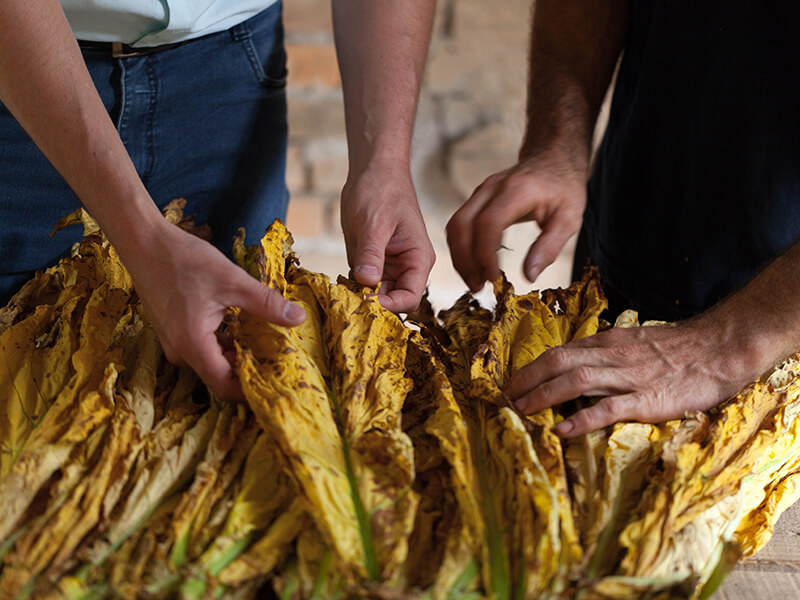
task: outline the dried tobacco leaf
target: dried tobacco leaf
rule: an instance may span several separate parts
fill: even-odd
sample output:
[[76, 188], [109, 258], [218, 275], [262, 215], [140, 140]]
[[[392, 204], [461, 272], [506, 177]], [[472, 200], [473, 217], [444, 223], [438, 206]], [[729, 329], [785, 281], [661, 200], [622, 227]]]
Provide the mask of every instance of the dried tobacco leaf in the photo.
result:
[[[714, 411], [655, 425], [627, 423], [564, 442], [553, 432], [556, 422], [588, 399], [523, 417], [500, 392], [513, 373], [551, 348], [597, 332], [605, 302], [593, 272], [568, 288], [518, 295], [502, 277], [495, 283], [496, 307], [490, 312], [465, 295], [437, 318], [426, 302], [412, 318], [417, 334], [379, 306], [373, 291], [341, 277], [334, 285], [326, 277], [300, 268], [287, 229], [276, 222], [257, 246], [245, 247], [243, 231], [233, 244], [236, 259], [253, 276], [305, 307], [308, 317], [302, 326], [285, 330], [233, 308], [224, 326], [237, 348], [237, 370], [249, 404], [234, 406], [208, 400], [192, 371], [169, 366], [117, 254], [88, 215], [79, 210], [60, 224], [84, 224], [85, 234], [70, 256], [29, 281], [0, 315], [0, 444], [0, 567], [2, 597], [61, 598], [115, 597], [252, 598], [267, 584], [285, 598], [599, 598], [708, 598], [740, 555], [764, 546], [780, 513], [800, 495], [800, 356], [770, 372]], [[189, 231], [202, 233], [182, 212], [186, 201], [175, 201], [165, 210], [167, 220]], [[639, 326], [636, 313], [625, 312], [615, 326]]]
[[291, 471], [309, 501], [314, 520], [327, 544], [334, 549], [342, 568], [356, 578], [395, 577], [407, 551], [407, 540], [412, 528], [416, 499], [410, 487], [413, 479], [413, 451], [409, 439], [402, 433], [399, 412], [410, 385], [403, 372], [406, 331], [395, 316], [381, 308], [373, 296], [342, 284], [333, 287], [325, 277], [291, 268], [290, 237], [281, 224], [271, 226], [262, 242], [265, 268], [264, 280], [304, 306], [309, 317], [303, 325], [292, 329], [277, 328], [240, 312], [230, 326], [237, 340], [241, 380], [249, 403], [262, 425], [273, 434], [288, 459]]

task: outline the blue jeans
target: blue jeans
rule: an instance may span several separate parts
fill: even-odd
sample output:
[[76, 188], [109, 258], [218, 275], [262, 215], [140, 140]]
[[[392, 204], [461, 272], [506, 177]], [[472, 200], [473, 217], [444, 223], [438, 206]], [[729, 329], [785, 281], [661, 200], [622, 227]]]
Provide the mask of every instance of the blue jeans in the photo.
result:
[[[275, 217], [284, 218], [288, 199], [285, 178], [287, 135], [286, 98], [286, 66], [280, 2], [237, 26], [160, 52], [136, 57], [114, 58], [104, 49], [84, 48], [83, 54], [91, 76], [139, 174], [156, 204], [161, 208], [178, 196], [187, 198], [186, 215], [195, 215], [196, 222], [210, 224], [213, 243], [230, 257], [233, 237], [240, 226], [246, 227], [248, 244], [255, 243]], [[80, 227], [70, 227], [48, 237], [57, 220], [81, 207], [79, 200], [8, 111], [0, 103], [0, 307], [37, 271], [57, 262], [81, 236]]]

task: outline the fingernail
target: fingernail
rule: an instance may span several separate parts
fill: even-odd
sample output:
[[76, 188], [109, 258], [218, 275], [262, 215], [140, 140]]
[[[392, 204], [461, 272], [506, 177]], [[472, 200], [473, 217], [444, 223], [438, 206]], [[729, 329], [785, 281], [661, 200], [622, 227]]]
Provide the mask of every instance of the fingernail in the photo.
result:
[[364, 275], [368, 277], [373, 277], [378, 275], [378, 269], [370, 265], [360, 265], [352, 271], [357, 275]]
[[525, 410], [528, 404], [527, 400], [523, 398], [516, 401], [515, 404], [516, 408], [522, 412], [525, 412]]
[[370, 265], [360, 265], [353, 269], [353, 277], [355, 277], [357, 282], [364, 283], [364, 282], [377, 283], [380, 279], [381, 275], [377, 268]]
[[305, 316], [305, 312], [303, 308], [296, 304], [292, 303], [288, 303], [284, 310], [284, 317], [288, 320], [292, 322], [297, 322], [302, 320]]
[[565, 435], [570, 433], [574, 428], [574, 424], [570, 420], [566, 420], [557, 425], [556, 430], [559, 435]]

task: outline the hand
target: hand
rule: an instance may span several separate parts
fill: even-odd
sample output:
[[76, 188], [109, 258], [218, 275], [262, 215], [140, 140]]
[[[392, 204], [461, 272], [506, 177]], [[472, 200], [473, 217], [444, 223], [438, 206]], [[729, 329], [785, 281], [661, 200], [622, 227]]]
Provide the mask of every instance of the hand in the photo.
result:
[[[731, 341], [721, 328], [707, 318], [701, 317], [672, 327], [614, 328], [590, 337], [551, 349], [513, 375], [504, 391], [523, 413], [529, 414], [583, 396], [602, 398], [595, 404], [572, 415], [557, 426], [557, 433], [567, 437], [574, 437], [623, 420], [632, 420], [652, 423], [683, 417], [689, 412], [709, 409], [737, 392], [743, 386], [761, 373], [743, 345]], [[725, 355], [727, 347], [737, 349]]]
[[356, 178], [349, 178], [342, 192], [341, 220], [352, 276], [363, 285], [376, 286], [381, 283], [378, 298], [382, 306], [394, 312], [411, 312], [418, 307], [435, 259], [435, 254], [427, 233], [407, 168], [387, 166], [368, 168]]
[[243, 400], [243, 392], [216, 333], [228, 306], [236, 306], [278, 325], [291, 326], [301, 323], [306, 317], [302, 308], [284, 299], [281, 294], [254, 279], [210, 244], [163, 220], [137, 254], [122, 257], [131, 274], [144, 307], [154, 326], [168, 360], [176, 365], [192, 367], [218, 397], [225, 400]]
[[486, 281], [492, 281], [500, 275], [496, 253], [501, 248], [503, 231], [512, 224], [528, 221], [536, 221], [542, 230], [538, 238], [531, 246], [524, 261], [523, 272], [532, 283], [542, 271], [555, 260], [568, 239], [580, 229], [586, 202], [586, 185], [585, 170], [549, 153], [522, 160], [515, 166], [487, 178], [450, 220], [447, 226], [447, 237], [454, 266], [473, 293], [479, 290]]

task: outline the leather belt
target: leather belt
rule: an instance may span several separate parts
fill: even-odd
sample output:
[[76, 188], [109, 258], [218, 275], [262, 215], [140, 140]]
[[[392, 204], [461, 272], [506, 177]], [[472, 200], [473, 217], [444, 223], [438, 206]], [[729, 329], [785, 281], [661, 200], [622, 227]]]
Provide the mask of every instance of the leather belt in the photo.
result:
[[181, 46], [193, 40], [188, 40], [172, 43], [146, 47], [133, 47], [127, 44], [119, 42], [101, 42], [77, 40], [81, 49], [104, 52], [115, 58], [121, 58], [141, 56], [153, 54], [166, 50]]

